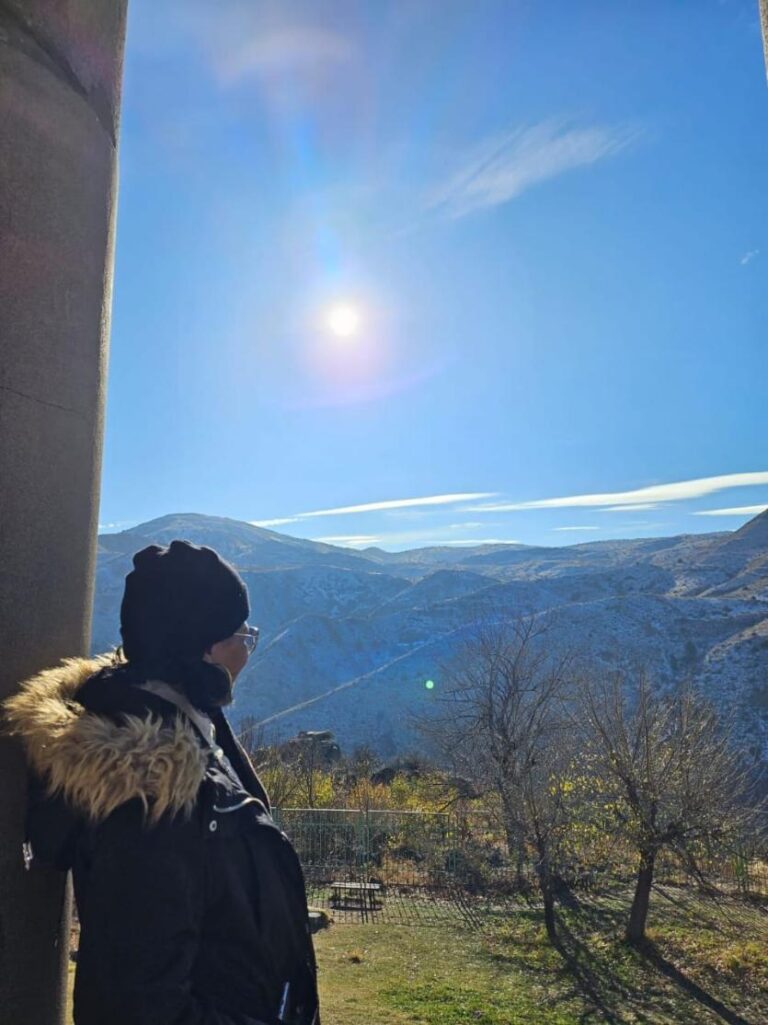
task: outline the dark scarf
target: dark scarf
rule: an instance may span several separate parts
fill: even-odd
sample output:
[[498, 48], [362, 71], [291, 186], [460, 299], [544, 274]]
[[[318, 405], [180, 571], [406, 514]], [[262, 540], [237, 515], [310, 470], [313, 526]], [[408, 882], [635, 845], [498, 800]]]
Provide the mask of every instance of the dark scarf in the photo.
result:
[[127, 686], [142, 684], [152, 679], [158, 679], [170, 684], [179, 690], [193, 706], [206, 714], [232, 703], [233, 697], [233, 680], [228, 670], [222, 666], [194, 658], [171, 657], [140, 661], [120, 661], [118, 655], [114, 665], [101, 670], [97, 677], [123, 683]]

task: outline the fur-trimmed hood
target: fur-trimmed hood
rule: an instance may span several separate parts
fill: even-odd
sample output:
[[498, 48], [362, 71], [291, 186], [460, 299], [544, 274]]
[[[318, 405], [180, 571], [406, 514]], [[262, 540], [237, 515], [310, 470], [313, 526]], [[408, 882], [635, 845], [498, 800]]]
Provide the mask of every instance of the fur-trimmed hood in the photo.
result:
[[70, 806], [93, 822], [100, 822], [128, 800], [140, 798], [149, 821], [157, 821], [165, 812], [191, 814], [206, 771], [207, 756], [189, 720], [168, 705], [168, 715], [128, 702], [129, 711], [121, 710], [120, 703], [108, 710], [81, 698], [87, 681], [93, 682], [96, 693], [108, 687], [108, 681], [95, 676], [115, 663], [111, 655], [90, 659], [68, 659], [24, 682], [18, 692], [2, 703], [8, 732], [21, 738], [31, 768], [45, 783], [49, 796], [61, 795]]

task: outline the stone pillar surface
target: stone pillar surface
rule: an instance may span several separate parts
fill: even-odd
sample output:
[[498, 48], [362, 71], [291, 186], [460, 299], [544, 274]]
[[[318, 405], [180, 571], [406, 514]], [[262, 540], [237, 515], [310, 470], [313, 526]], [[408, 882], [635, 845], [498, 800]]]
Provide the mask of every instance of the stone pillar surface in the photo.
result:
[[[126, 0], [0, 0], [0, 653], [0, 698], [12, 692], [20, 679], [64, 657], [87, 651], [93, 585], [111, 292], [116, 185], [116, 149]], [[2, 738], [0, 742], [0, 1025], [52, 1025], [63, 1020], [69, 902], [62, 874], [40, 870], [25, 872], [21, 855], [25, 801], [25, 768], [17, 742]]]

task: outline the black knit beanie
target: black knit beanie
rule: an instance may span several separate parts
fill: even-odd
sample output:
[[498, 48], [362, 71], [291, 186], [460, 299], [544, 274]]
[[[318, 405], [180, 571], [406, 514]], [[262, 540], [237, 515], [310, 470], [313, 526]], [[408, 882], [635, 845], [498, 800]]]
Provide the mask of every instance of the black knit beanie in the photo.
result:
[[232, 682], [228, 672], [221, 667], [203, 661], [203, 655], [214, 644], [229, 637], [249, 618], [249, 604], [246, 586], [236, 571], [212, 549], [175, 539], [166, 549], [154, 544], [138, 552], [133, 559], [134, 570], [127, 576], [121, 610], [121, 631], [124, 655], [132, 669], [134, 679], [160, 678], [181, 688], [195, 705], [206, 710], [232, 701]]

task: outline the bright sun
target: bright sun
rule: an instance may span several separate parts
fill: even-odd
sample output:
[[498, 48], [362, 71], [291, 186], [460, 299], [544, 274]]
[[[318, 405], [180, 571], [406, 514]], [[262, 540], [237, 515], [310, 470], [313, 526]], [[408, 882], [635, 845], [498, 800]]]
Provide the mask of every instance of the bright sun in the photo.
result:
[[348, 338], [353, 336], [359, 331], [361, 320], [360, 313], [354, 306], [346, 304], [338, 304], [331, 307], [327, 312], [325, 320], [328, 329], [331, 333], [340, 338]]

